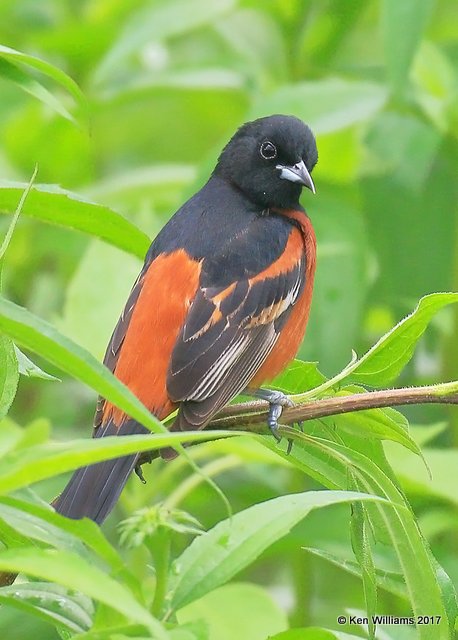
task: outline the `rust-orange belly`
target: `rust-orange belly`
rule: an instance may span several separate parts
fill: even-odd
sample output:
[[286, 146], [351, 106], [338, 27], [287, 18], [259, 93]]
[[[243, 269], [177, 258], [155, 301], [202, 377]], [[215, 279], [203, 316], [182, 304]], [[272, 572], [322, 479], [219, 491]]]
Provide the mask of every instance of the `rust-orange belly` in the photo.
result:
[[294, 219], [299, 223], [300, 229], [293, 233], [301, 236], [301, 251], [305, 253], [306, 259], [305, 286], [290, 315], [282, 330], [275, 346], [270, 354], [249, 384], [249, 388], [258, 388], [265, 382], [273, 379], [293, 360], [298, 351], [304, 336], [308, 320], [312, 296], [315, 270], [316, 266], [316, 237], [310, 220], [304, 212], [288, 210], [278, 212]]

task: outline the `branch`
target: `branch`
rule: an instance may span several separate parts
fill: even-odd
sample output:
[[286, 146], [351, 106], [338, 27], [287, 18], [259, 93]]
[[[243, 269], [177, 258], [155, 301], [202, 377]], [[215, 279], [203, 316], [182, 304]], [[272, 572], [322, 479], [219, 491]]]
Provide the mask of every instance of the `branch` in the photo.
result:
[[[281, 424], [293, 424], [335, 415], [370, 409], [415, 404], [458, 404], [458, 396], [457, 383], [448, 383], [440, 385], [435, 385], [407, 388], [390, 389], [353, 394], [345, 396], [335, 396], [300, 404], [283, 410], [281, 418]], [[268, 404], [262, 400], [228, 406], [219, 413], [217, 417], [210, 422], [206, 429], [227, 429], [243, 427], [250, 431], [259, 431], [259, 425], [266, 423]]]

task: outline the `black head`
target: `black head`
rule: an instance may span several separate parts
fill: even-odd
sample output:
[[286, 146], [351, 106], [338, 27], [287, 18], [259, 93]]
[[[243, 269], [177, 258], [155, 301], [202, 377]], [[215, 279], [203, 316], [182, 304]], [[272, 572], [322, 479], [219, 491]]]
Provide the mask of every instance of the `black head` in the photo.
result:
[[274, 115], [243, 124], [223, 150], [214, 172], [234, 184], [254, 201], [264, 207], [291, 208], [298, 203], [303, 185], [316, 192], [310, 175], [317, 161], [318, 157], [315, 139], [309, 127], [295, 116]]

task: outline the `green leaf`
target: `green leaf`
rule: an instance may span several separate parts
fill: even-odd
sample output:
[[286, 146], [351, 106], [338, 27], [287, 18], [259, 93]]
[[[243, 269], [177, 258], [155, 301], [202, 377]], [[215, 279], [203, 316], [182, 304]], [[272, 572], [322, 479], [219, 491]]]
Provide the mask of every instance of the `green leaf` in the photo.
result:
[[285, 466], [289, 466], [289, 463], [285, 461], [275, 453], [268, 450], [255, 440], [244, 436], [227, 439], [214, 440], [206, 445], [206, 451], [221, 457], [228, 454], [232, 457], [234, 456], [243, 462], [262, 464]]
[[[407, 595], [404, 579], [402, 573], [380, 569], [375, 567], [375, 577], [377, 586], [397, 596], [406, 600], [408, 596]], [[361, 578], [362, 574], [360, 565], [356, 562], [327, 552], [321, 549], [304, 547], [305, 551], [329, 562], [350, 574]]]
[[[413, 192], [404, 184], [399, 184], [396, 172], [378, 175], [369, 169], [367, 175], [359, 182], [359, 186], [364, 216], [376, 255], [380, 274], [373, 297], [380, 303], [389, 305], [391, 311], [398, 315], [406, 308], [406, 302], [420, 298], [425, 292], [458, 291], [452, 264], [455, 253], [455, 230], [457, 198], [451, 188], [456, 174], [456, 161], [442, 152], [447, 138], [443, 138], [437, 154], [428, 162], [426, 175], [418, 192]], [[421, 145], [416, 141], [410, 140], [410, 148], [406, 148], [401, 162], [405, 166], [410, 164], [410, 168], [401, 170], [401, 176], [414, 170], [421, 174], [423, 168], [422, 151], [430, 136], [426, 135]], [[389, 138], [402, 141], [404, 136], [391, 128]], [[421, 122], [426, 122], [418, 113]], [[435, 242], [431, 248], [431, 237]], [[399, 237], [399, 242], [392, 241]]]
[[26, 377], [37, 378], [52, 381], [60, 381], [58, 378], [44, 371], [33, 362], [14, 344], [14, 349], [15, 353], [18, 363], [19, 370], [19, 374]]
[[[370, 640], [374, 640], [375, 636], [375, 627], [372, 616], [376, 614], [377, 602], [377, 590], [376, 575], [370, 540], [370, 527], [368, 519], [368, 515], [362, 504], [355, 503], [352, 508], [352, 512], [350, 528], [351, 534], [352, 547], [361, 570], [361, 574], [364, 592], [364, 596], [367, 614], [369, 619], [368, 630]], [[357, 487], [357, 483], [355, 483], [355, 488]]]
[[37, 418], [24, 427], [18, 429], [21, 436], [19, 441], [17, 442], [16, 449], [26, 449], [39, 444], [43, 444], [49, 440], [51, 430], [49, 421], [45, 418]]
[[[151, 636], [145, 637], [144, 628], [137, 624], [121, 625], [116, 625], [110, 624], [108, 628], [92, 629], [85, 633], [78, 635], [78, 640], [151, 640]], [[173, 635], [173, 631], [168, 631], [167, 640], [202, 640], [193, 635], [191, 636], [187, 635], [182, 638], [178, 636]]]
[[0, 77], [17, 85], [22, 89], [42, 102], [68, 120], [76, 122], [74, 117], [65, 107], [62, 102], [58, 99], [41, 84], [34, 79], [31, 75], [4, 59], [0, 58]]
[[[355, 412], [340, 414], [333, 416], [328, 420], [338, 429], [342, 429], [347, 432], [359, 436], [365, 435], [382, 440], [389, 440], [397, 442], [421, 457], [422, 456], [421, 449], [415, 441], [409, 434], [409, 427], [407, 419], [399, 412], [392, 408], [379, 408]], [[347, 396], [355, 392], [355, 387], [346, 387], [336, 394], [338, 396]], [[364, 390], [360, 388], [357, 388], [359, 393]]]
[[299, 628], [287, 630], [269, 638], [269, 640], [361, 640], [361, 636], [357, 636], [340, 631], [337, 631], [323, 628], [313, 627], [309, 627], [305, 628]]
[[349, 201], [339, 189], [337, 194], [319, 193], [319, 197], [312, 199], [305, 193], [302, 200], [311, 217], [318, 239], [318, 267], [315, 281], [311, 314], [307, 329], [306, 337], [300, 351], [300, 357], [308, 360], [319, 361], [321, 371], [328, 374], [340, 369], [348, 358], [349, 345], [355, 344], [361, 331], [361, 319], [367, 297], [366, 293], [369, 285], [368, 240], [365, 229], [363, 212], [359, 211], [353, 199]]
[[423, 453], [431, 471], [431, 477], [429, 477], [421, 462], [402, 449], [387, 446], [387, 455], [394, 468], [396, 475], [409, 495], [420, 496], [424, 499], [433, 498], [449, 502], [454, 505], [458, 505], [458, 496], [456, 490], [458, 479], [458, 451], [454, 449], [444, 449], [425, 447]]
[[82, 558], [66, 551], [34, 548], [19, 548], [0, 551], [0, 569], [9, 572], [21, 572], [28, 575], [58, 583], [70, 589], [74, 589], [94, 599], [107, 605], [122, 614], [128, 619], [143, 624], [151, 630], [154, 638], [166, 639], [167, 635], [158, 621], [154, 619], [146, 608], [134, 598], [131, 592], [123, 585]]
[[362, 493], [348, 492], [312, 492], [286, 495], [255, 505], [218, 524], [206, 533], [196, 538], [175, 562], [175, 575], [171, 578], [169, 600], [172, 611], [179, 609], [226, 582], [253, 561], [271, 544], [285, 535], [312, 510], [333, 504], [358, 500], [371, 500], [375, 498]]
[[7, 548], [11, 547], [30, 546], [30, 539], [22, 532], [18, 532], [18, 530], [10, 526], [4, 521], [0, 517], [0, 540], [3, 547]]
[[214, 638], [220, 640], [233, 640], [237, 638], [246, 638], [252, 640], [264, 640], [274, 634], [287, 628], [288, 622], [286, 615], [271, 595], [257, 585], [241, 583], [235, 583], [213, 590], [197, 601], [181, 609], [177, 614], [177, 619], [180, 624], [204, 619], [208, 626], [209, 638]]
[[244, 76], [248, 76], [249, 81], [262, 89], [271, 86], [273, 81], [282, 82], [288, 77], [287, 58], [284, 38], [282, 36], [280, 25], [268, 13], [256, 7], [238, 9], [217, 21], [215, 26], [218, 33], [235, 53], [234, 59], [231, 66], [241, 70]]
[[[75, 536], [62, 532], [56, 527], [47, 523], [40, 518], [29, 512], [16, 507], [18, 503], [14, 506], [2, 500], [0, 503], [0, 518], [2, 522], [7, 524], [10, 529], [15, 531], [20, 535], [26, 535], [29, 543], [25, 546], [31, 546], [32, 540], [38, 543], [38, 546], [50, 545], [58, 549], [64, 549], [72, 551], [88, 559], [94, 559], [92, 556], [88, 558], [89, 555], [84, 546]], [[23, 540], [20, 540], [20, 544], [14, 546], [24, 546]], [[11, 547], [14, 545], [10, 544], [7, 546]]]
[[[412, 357], [416, 344], [425, 331], [430, 320], [439, 310], [448, 305], [458, 302], [458, 293], [433, 293], [421, 298], [415, 310], [379, 339], [375, 345], [359, 359], [353, 350], [352, 360], [340, 372], [317, 387], [308, 391], [294, 395], [292, 399], [297, 403], [306, 402], [311, 398], [322, 395], [324, 391], [340, 385], [344, 380], [376, 387], [387, 385], [395, 379]], [[454, 392], [457, 382], [450, 382], [431, 386], [431, 391], [439, 396]]]
[[323, 383], [326, 379], [324, 375], [318, 370], [317, 363], [313, 362], [306, 362], [296, 359], [278, 376], [271, 382], [267, 385], [271, 389], [277, 389], [282, 391], [287, 394], [299, 393], [313, 388]]
[[48, 544], [58, 549], [77, 552], [90, 560], [90, 555], [85, 549], [82, 542], [100, 558], [107, 563], [113, 572], [124, 572], [125, 568], [123, 561], [115, 549], [106, 539], [97, 525], [90, 520], [86, 519], [72, 521], [62, 516], [49, 507], [44, 507], [11, 497], [1, 497], [0, 502], [0, 517], [14, 529], [21, 533], [26, 533], [28, 537]]
[[[159, 72], [153, 76], [149, 73], [131, 78], [122, 83], [111, 86], [103, 92], [104, 99], [110, 101], [128, 94], [132, 101], [148, 92], [159, 92], [166, 89], [192, 91], [219, 90], [234, 90], [243, 88], [244, 80], [243, 75], [231, 70], [210, 68], [201, 70], [195, 69], [183, 71], [171, 71]], [[181, 182], [180, 177], [181, 167], [177, 165], [178, 174], [173, 182]], [[153, 181], [162, 170], [159, 165], [159, 172], [152, 168]], [[156, 190], [153, 182], [152, 191]], [[167, 172], [168, 167], [164, 167]]]
[[[113, 319], [119, 315], [141, 268], [137, 258], [127, 254], [122, 254], [114, 247], [96, 240], [92, 240], [79, 263], [65, 292], [65, 302], [62, 317], [58, 322], [57, 328], [63, 333], [96, 356], [102, 359], [113, 329]], [[106, 282], [110, 282], [110, 296], [106, 295]]]
[[[23, 373], [24, 359], [28, 360], [6, 336], [0, 335], [0, 419], [6, 415], [14, 399], [16, 392], [19, 378], [19, 374]], [[20, 197], [12, 219], [0, 247], [0, 289], [1, 287], [1, 272], [5, 254], [8, 248], [16, 225], [37, 174], [37, 168], [36, 166], [30, 180]], [[47, 375], [42, 372], [43, 376]], [[30, 365], [34, 365], [29, 361]]]
[[382, 24], [387, 73], [393, 92], [400, 97], [405, 94], [409, 71], [416, 51], [420, 44], [423, 32], [427, 24], [435, 3], [434, 0], [404, 0], [400, 2], [396, 0], [382, 0]]
[[375, 386], [386, 386], [396, 378], [411, 358], [416, 344], [426, 329], [429, 322], [438, 311], [448, 305], [458, 302], [458, 293], [435, 293], [422, 297], [414, 311], [401, 321], [390, 331], [386, 334], [363, 356], [348, 368], [346, 377], [355, 382]]
[[20, 443], [23, 437], [23, 430], [13, 421], [7, 417], [0, 421], [0, 455], [3, 457], [9, 452], [14, 450]]
[[[302, 449], [308, 451], [313, 455], [313, 450], [319, 450], [333, 462], [328, 467], [338, 466], [345, 470], [350, 469], [359, 486], [369, 493], [382, 496], [390, 502], [377, 502], [372, 505], [385, 527], [395, 551], [404, 576], [410, 601], [415, 615], [421, 615], [426, 610], [442, 617], [440, 623], [433, 628], [425, 626], [419, 629], [419, 639], [424, 640], [449, 640], [448, 624], [453, 625], [457, 614], [456, 596], [453, 590], [453, 585], [441, 567], [438, 566], [422, 537], [415, 519], [401, 492], [387, 475], [368, 457], [341, 444], [318, 438], [284, 427], [281, 432], [287, 438], [291, 437], [301, 442], [301, 447], [293, 447], [289, 459], [294, 463], [298, 454], [301, 468], [306, 471], [308, 462], [305, 465], [298, 452]], [[270, 448], [272, 444], [265, 438], [262, 443]], [[325, 479], [323, 484], [330, 485], [329, 481]], [[348, 484], [346, 476], [344, 487]], [[287, 445], [279, 445], [283, 448]]]
[[[196, 168], [191, 164], [166, 163], [168, 164], [157, 164], [129, 169], [125, 168], [118, 173], [112, 174], [94, 183], [88, 191], [89, 196], [97, 201], [107, 202], [131, 208], [147, 200], [153, 203], [155, 210], [172, 211], [177, 203], [177, 196], [196, 179]], [[153, 225], [160, 225], [160, 220], [152, 219]]]
[[[281, 442], [279, 447], [269, 441], [264, 442], [265, 439], [257, 439], [259, 443], [270, 451], [275, 453], [277, 457], [281, 457], [287, 462], [308, 475], [326, 488], [334, 490], [342, 489], [344, 490], [348, 489], [348, 471], [340, 465], [334, 463], [326, 452], [317, 448], [305, 447], [302, 442], [300, 446], [293, 446], [289, 455], [284, 455], [283, 446]], [[325, 422], [314, 421], [307, 421], [307, 433], [315, 436], [317, 431], [322, 438]], [[326, 424], [325, 434], [328, 435], [329, 428]]]
[[81, 633], [91, 627], [94, 608], [92, 601], [88, 598], [56, 584], [51, 584], [44, 582], [34, 582], [0, 588], [0, 603], [11, 606], [62, 627], [73, 633]]
[[3, 241], [0, 247], [0, 270], [1, 268], [3, 259], [7, 250], [14, 232], [15, 227], [23, 208], [25, 202], [29, 194], [35, 179], [38, 171], [38, 167], [36, 165], [31, 178], [29, 182], [26, 186], [18, 201], [18, 203], [15, 209], [13, 217], [8, 227], [7, 232]]
[[18, 364], [15, 353], [13, 343], [7, 336], [0, 333], [0, 419], [6, 415], [15, 397], [19, 378]]
[[[49, 223], [77, 230], [98, 237], [107, 242], [142, 259], [145, 255], [150, 243], [148, 236], [126, 219], [108, 207], [85, 200], [82, 196], [66, 191], [55, 185], [36, 185], [31, 188], [22, 210], [22, 214]], [[0, 213], [13, 214], [16, 209], [18, 202], [27, 185], [22, 183], [0, 181]]]
[[131, 574], [116, 550], [106, 539], [97, 525], [89, 519], [71, 520], [60, 515], [47, 505], [43, 506], [12, 497], [2, 497], [0, 501], [0, 523], [1, 529], [7, 527], [8, 540], [1, 534], [1, 538], [7, 547], [30, 546], [30, 540], [38, 541], [39, 546], [51, 546], [58, 549], [74, 552], [92, 564], [100, 565], [103, 563], [110, 567], [111, 576], [118, 576], [126, 582], [134, 593], [140, 593], [141, 587], [135, 577]]
[[[365, 145], [371, 156], [372, 166], [372, 171], [378, 170], [384, 174], [389, 170], [395, 181], [415, 193], [421, 194], [425, 185], [429, 179], [431, 167], [435, 160], [442, 141], [441, 132], [427, 123], [412, 115], [401, 114], [391, 111], [380, 113], [371, 124], [365, 136]], [[406, 162], [405, 157], [410, 157], [412, 161]]]
[[85, 383], [152, 431], [159, 432], [164, 432], [165, 428], [142, 404], [110, 371], [90, 354], [67, 338], [63, 336], [51, 325], [30, 313], [25, 309], [5, 299], [0, 297], [0, 329], [20, 344], [45, 358], [64, 371]]
[[434, 43], [429, 40], [423, 40], [416, 54], [413, 62], [411, 76], [415, 91], [416, 100], [423, 111], [433, 122], [438, 131], [452, 130], [456, 111], [453, 107], [455, 98], [456, 78], [454, 63], [447, 50], [438, 43]]
[[229, 11], [235, 4], [234, 0], [221, 0], [216, 3], [209, 0], [175, 0], [172, 4], [166, 4], [148, 5], [140, 10], [131, 14], [124, 25], [123, 32], [116, 40], [114, 46], [103, 59], [95, 73], [95, 80], [99, 83], [104, 83], [119, 71], [126, 59], [147, 43], [158, 41], [185, 33], [209, 23], [217, 17]]
[[273, 113], [293, 113], [307, 123], [315, 134], [323, 134], [341, 130], [359, 122], [367, 120], [376, 114], [383, 106], [387, 98], [387, 93], [383, 85], [362, 81], [353, 81], [334, 78], [328, 78], [321, 80], [296, 83], [292, 85], [286, 85], [269, 95], [263, 95], [255, 105], [250, 114], [252, 118], [269, 115]]
[[91, 438], [73, 440], [67, 443], [57, 443], [53, 442], [27, 449], [22, 449], [12, 452], [3, 458], [0, 473], [0, 493], [4, 494], [31, 484], [90, 464], [131, 454], [155, 450], [170, 446], [177, 448], [183, 442], [196, 442], [241, 435], [240, 432], [230, 431], [190, 432], [170, 433], [163, 434], [133, 435], [120, 437], [110, 436], [95, 439]]
[[15, 82], [25, 90], [39, 99], [65, 117], [71, 120], [76, 119], [68, 111], [60, 100], [52, 94], [28, 72], [22, 71], [24, 66], [40, 73], [54, 82], [72, 96], [78, 107], [81, 116], [86, 120], [87, 116], [87, 105], [85, 97], [74, 80], [58, 68], [34, 56], [29, 55], [5, 46], [0, 45], [0, 74]]

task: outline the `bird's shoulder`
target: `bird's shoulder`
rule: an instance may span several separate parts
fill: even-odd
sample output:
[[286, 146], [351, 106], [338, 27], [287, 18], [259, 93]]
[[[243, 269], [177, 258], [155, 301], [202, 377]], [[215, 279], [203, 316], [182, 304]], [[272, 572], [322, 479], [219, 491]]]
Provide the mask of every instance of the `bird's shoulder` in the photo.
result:
[[184, 249], [191, 260], [201, 263], [201, 286], [223, 286], [239, 280], [252, 277], [264, 270], [281, 256], [295, 227], [295, 223], [288, 218], [265, 209], [254, 203], [239, 190], [224, 180], [213, 176], [204, 187], [186, 202], [169, 221], [158, 235], [152, 244], [146, 258], [147, 265], [151, 263], [160, 255]]

